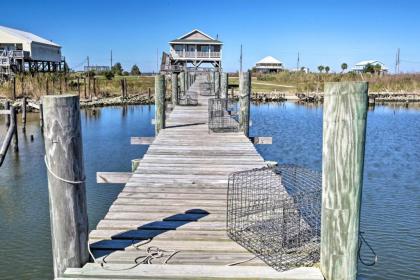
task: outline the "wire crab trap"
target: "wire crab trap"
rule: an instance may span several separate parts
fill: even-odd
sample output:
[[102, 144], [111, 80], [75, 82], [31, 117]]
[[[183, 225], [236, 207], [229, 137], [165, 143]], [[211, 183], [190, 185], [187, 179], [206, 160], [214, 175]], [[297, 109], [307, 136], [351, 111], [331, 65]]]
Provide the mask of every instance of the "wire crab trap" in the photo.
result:
[[198, 93], [194, 91], [187, 91], [189, 92], [185, 95], [180, 97], [178, 101], [178, 104], [184, 106], [194, 106], [198, 105]]
[[200, 95], [205, 96], [213, 96], [215, 95], [214, 88], [214, 84], [211, 82], [202, 82], [204, 83], [200, 83]]
[[232, 173], [229, 177], [227, 213], [227, 230], [230, 238], [257, 256], [270, 266], [279, 271], [283, 271], [300, 266], [307, 266], [319, 261], [320, 239], [321, 193], [321, 173], [293, 165], [281, 165], [273, 168], [264, 168]]
[[239, 124], [238, 117], [239, 119], [238, 110], [238, 103], [230, 99], [212, 98], [208, 100], [209, 117], [208, 124], [210, 130], [214, 132], [235, 132], [239, 131]]

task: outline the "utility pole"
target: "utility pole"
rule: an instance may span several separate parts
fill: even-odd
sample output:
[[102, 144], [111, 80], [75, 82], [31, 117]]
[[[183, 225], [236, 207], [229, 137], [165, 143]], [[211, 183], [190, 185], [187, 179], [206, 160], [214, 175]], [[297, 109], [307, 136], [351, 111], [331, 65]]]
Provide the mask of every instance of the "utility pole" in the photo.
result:
[[297, 66], [296, 71], [299, 71], [300, 67], [300, 55], [298, 51], [297, 60]]
[[395, 69], [395, 73], [398, 74], [400, 73], [400, 47], [399, 49], [398, 47], [396, 56]]
[[112, 70], [113, 62], [113, 55], [112, 50], [111, 48], [110, 55], [110, 66]]
[[242, 66], [243, 56], [242, 49], [242, 45], [241, 43], [240, 50], [240, 71], [238, 72], [242, 73]]

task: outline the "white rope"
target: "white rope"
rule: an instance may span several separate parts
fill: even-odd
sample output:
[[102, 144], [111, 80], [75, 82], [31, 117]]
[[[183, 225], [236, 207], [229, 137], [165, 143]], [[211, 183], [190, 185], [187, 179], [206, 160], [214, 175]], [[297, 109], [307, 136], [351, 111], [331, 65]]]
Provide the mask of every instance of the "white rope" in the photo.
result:
[[47, 161], [47, 158], [45, 154], [44, 159], [44, 161], [47, 168], [48, 172], [52, 175], [57, 179], [64, 182], [71, 184], [80, 184], [84, 183], [86, 179], [84, 178], [80, 181], [74, 181], [65, 179], [60, 177], [53, 172], [50, 167]]

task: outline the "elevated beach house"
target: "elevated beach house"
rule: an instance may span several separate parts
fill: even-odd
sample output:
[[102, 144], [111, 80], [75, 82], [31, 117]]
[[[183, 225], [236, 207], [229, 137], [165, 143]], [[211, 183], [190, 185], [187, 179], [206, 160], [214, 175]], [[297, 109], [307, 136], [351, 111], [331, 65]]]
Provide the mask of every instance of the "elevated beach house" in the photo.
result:
[[63, 65], [63, 59], [61, 53], [61, 46], [51, 41], [31, 33], [3, 26], [0, 26], [0, 74], [7, 75], [18, 72], [29, 71], [33, 72], [40, 71], [60, 71]]
[[385, 64], [377, 60], [365, 60], [357, 63], [355, 65], [351, 70], [355, 72], [364, 72], [367, 66], [368, 67], [370, 65], [374, 67], [374, 68], [379, 67], [380, 67], [379, 73], [382, 74], [387, 73], [389, 69], [387, 68]]
[[284, 70], [284, 67], [282, 62], [275, 58], [271, 56], [268, 56], [264, 58], [257, 62], [254, 68], [256, 72], [265, 73], [279, 72]]
[[197, 68], [203, 65], [208, 65], [215, 68], [221, 68], [222, 54], [222, 47], [223, 43], [216, 38], [216, 39], [205, 33], [197, 29], [195, 29], [169, 42], [170, 46], [169, 54], [164, 54], [162, 61], [162, 70], [172, 71], [176, 71], [185, 67], [192, 67]]

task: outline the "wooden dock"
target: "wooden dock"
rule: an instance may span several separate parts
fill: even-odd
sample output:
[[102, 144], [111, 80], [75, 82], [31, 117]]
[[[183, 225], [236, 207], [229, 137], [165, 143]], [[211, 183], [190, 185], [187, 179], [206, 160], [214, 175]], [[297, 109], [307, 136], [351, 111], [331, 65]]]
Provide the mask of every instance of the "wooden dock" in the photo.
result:
[[[208, 96], [198, 95], [199, 106], [176, 106], [168, 116], [165, 128], [158, 134], [122, 191], [112, 205], [104, 218], [90, 234], [90, 249], [97, 259], [95, 263], [88, 263], [82, 268], [68, 268], [62, 279], [191, 279], [323, 279], [318, 268], [299, 268], [284, 272], [279, 272], [268, 266], [235, 242], [229, 239], [226, 233], [226, 204], [228, 175], [233, 172], [266, 166], [264, 160], [247, 137], [242, 132], [222, 133], [209, 133], [208, 124]], [[200, 91], [200, 78], [190, 87], [189, 91]]]

